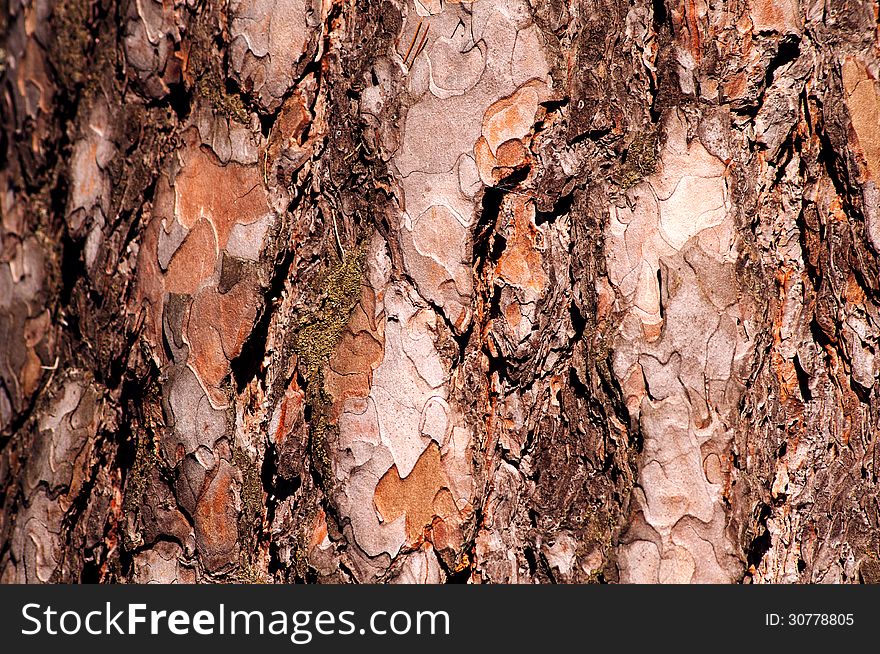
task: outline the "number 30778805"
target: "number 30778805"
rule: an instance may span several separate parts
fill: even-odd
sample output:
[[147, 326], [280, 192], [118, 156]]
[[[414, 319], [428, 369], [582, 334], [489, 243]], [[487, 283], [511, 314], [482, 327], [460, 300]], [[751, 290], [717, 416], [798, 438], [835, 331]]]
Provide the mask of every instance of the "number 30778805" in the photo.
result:
[[765, 626], [852, 626], [854, 623], [854, 614], [850, 613], [791, 613], [787, 614], [767, 613], [765, 616]]

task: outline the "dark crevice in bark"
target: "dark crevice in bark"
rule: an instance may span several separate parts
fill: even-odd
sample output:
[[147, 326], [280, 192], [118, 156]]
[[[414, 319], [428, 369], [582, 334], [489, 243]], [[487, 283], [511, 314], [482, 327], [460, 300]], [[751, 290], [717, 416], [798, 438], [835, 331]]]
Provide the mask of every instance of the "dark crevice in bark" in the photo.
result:
[[[774, 187], [779, 187], [783, 182], [786, 171], [794, 156], [795, 151], [802, 142], [796, 132], [792, 130], [780, 146], [775, 158], [775, 174], [772, 182]], [[799, 161], [799, 173], [802, 174], [804, 165], [802, 161]]]
[[835, 341], [824, 330], [815, 317], [810, 320], [809, 326], [812, 338], [815, 342], [823, 351], [826, 365], [829, 370], [832, 365], [827, 352], [828, 349], [835, 349]]
[[770, 61], [766, 69], [764, 85], [765, 90], [771, 87], [775, 79], [776, 74], [779, 69], [795, 61], [801, 55], [800, 48], [801, 38], [795, 35], [790, 35], [783, 38], [779, 43], [778, 49]]
[[575, 145], [587, 141], [592, 141], [598, 143], [613, 133], [611, 128], [602, 128], [600, 129], [590, 129], [580, 133], [568, 141], [569, 145]]
[[[473, 570], [470, 566], [467, 566], [462, 569], [457, 571], [451, 570], [446, 573], [446, 584], [467, 584], [471, 578]], [[445, 565], [441, 557], [437, 556], [439, 562], [441, 562], [441, 566]]]
[[294, 496], [302, 486], [302, 479], [298, 474], [288, 478], [279, 473], [279, 453], [277, 447], [271, 443], [264, 452], [260, 475], [262, 488], [267, 497], [265, 506], [266, 522], [271, 525], [274, 521], [278, 505]]
[[547, 578], [551, 584], [558, 584], [558, 582], [550, 564], [543, 550], [539, 550], [539, 554], [538, 559], [541, 568], [544, 574]]
[[86, 552], [83, 562], [82, 570], [80, 574], [79, 583], [86, 584], [95, 584], [99, 583], [103, 580], [102, 569], [104, 561], [98, 558], [95, 551], [91, 549], [91, 552]]
[[[442, 571], [445, 578], [445, 584], [462, 584], [467, 583], [471, 576], [472, 570], [469, 565], [459, 569], [452, 568], [436, 548], [431, 549], [439, 566]], [[468, 550], [462, 549], [462, 554], [467, 557], [468, 553], [473, 554], [472, 549]], [[472, 560], [469, 557], [468, 561]]]
[[[261, 106], [248, 97], [236, 86], [227, 88], [227, 92], [231, 94], [236, 93], [245, 99], [248, 107], [251, 112], [257, 115], [260, 125], [260, 132], [264, 139], [269, 139], [276, 122], [286, 103], [299, 90], [301, 82], [311, 74], [316, 79], [316, 88], [320, 88], [323, 81], [323, 68], [320, 60], [315, 61], [310, 58], [299, 70], [295, 81], [281, 97], [277, 108], [270, 112], [265, 111]], [[311, 122], [304, 127], [299, 137], [300, 142], [307, 141], [311, 128]], [[325, 54], [327, 45], [325, 42]], [[228, 83], [233, 81], [228, 79]], [[314, 109], [313, 105], [310, 109]]]
[[261, 113], [258, 116], [261, 128], [261, 133], [264, 139], [268, 139], [275, 122], [280, 111], [280, 109], [277, 111], [269, 114]]
[[507, 194], [527, 178], [529, 171], [528, 166], [516, 170], [508, 176], [499, 181], [495, 186], [484, 188], [481, 200], [481, 208], [474, 229], [474, 260], [479, 266], [489, 260], [488, 253], [489, 238], [496, 230], [504, 198]]
[[820, 145], [818, 160], [832, 183], [838, 195], [842, 199], [846, 213], [858, 220], [863, 220], [863, 216], [858, 206], [854, 205], [851, 200], [853, 196], [857, 196], [858, 192], [851, 186], [846, 162], [840, 155], [837, 148], [833, 145], [832, 139], [826, 128], [820, 114], [817, 118], [817, 124], [813, 126], [815, 134], [819, 137]]
[[189, 116], [192, 108], [193, 95], [183, 82], [168, 84], [169, 92], [166, 98], [156, 103], [160, 106], [166, 104], [172, 109], [177, 119], [179, 124], [183, 124]]
[[770, 549], [772, 542], [771, 535], [767, 526], [767, 521], [770, 516], [771, 508], [768, 504], [761, 504], [756, 522], [756, 526], [760, 531], [751, 540], [747, 548], [747, 564], [748, 566], [757, 568], [766, 553]]
[[754, 121], [762, 107], [766, 106], [766, 96], [771, 87], [779, 69], [795, 61], [800, 55], [800, 48], [801, 38], [795, 35], [788, 35], [780, 41], [776, 51], [771, 58], [767, 65], [758, 96], [748, 102], [734, 103], [731, 107], [732, 112], [741, 116], [747, 117]]
[[149, 380], [138, 380], [134, 376], [130, 376], [123, 381], [120, 393], [119, 402], [122, 414], [122, 421], [117, 438], [118, 442], [113, 467], [119, 470], [122, 474], [122, 487], [128, 493], [128, 482], [136, 460], [137, 446], [137, 438], [142, 437], [135, 434], [134, 427], [143, 425], [143, 414], [138, 399], [143, 393], [145, 388], [149, 388], [150, 384]]
[[655, 32], [659, 32], [666, 25], [667, 19], [667, 12], [665, 0], [652, 0], [651, 3], [653, 14], [653, 23]]
[[523, 547], [523, 554], [526, 559], [530, 576], [534, 577], [537, 571], [537, 559], [535, 555], [534, 549], [530, 546]]
[[555, 203], [551, 211], [544, 211], [536, 210], [535, 215], [535, 225], [539, 226], [546, 223], [553, 223], [558, 218], [569, 214], [574, 201], [574, 191], [570, 191], [569, 193], [558, 198]]
[[801, 396], [804, 402], [810, 402], [812, 399], [812, 393], [809, 387], [810, 377], [808, 373], [803, 368], [799, 357], [795, 356], [793, 360], [797, 376], [798, 384]]
[[263, 292], [263, 304], [260, 315], [241, 349], [241, 353], [230, 361], [231, 375], [238, 393], [242, 392], [251, 381], [265, 374], [265, 370], [261, 373], [271, 321], [274, 314], [274, 305], [282, 295], [286, 281], [288, 280], [296, 258], [293, 248], [285, 248], [279, 261], [275, 266], [269, 286]]
[[[651, 0], [653, 30], [656, 38], [664, 40], [668, 38], [667, 34], [671, 31], [671, 26], [668, 22], [668, 15], [666, 7], [665, 0]], [[658, 98], [660, 93], [659, 86], [659, 80], [656, 75], [649, 75], [649, 92], [651, 100], [648, 110], [648, 114], [651, 122], [655, 124], [659, 122], [662, 114], [662, 108], [658, 108]]]

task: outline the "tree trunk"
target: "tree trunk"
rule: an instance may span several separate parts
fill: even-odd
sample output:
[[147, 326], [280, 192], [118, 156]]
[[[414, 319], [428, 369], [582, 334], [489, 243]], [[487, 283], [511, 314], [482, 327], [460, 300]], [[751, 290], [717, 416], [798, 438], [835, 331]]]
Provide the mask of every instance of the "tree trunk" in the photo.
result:
[[880, 47], [877, 0], [569, 0], [3, 0], [0, 209], [0, 578], [5, 582], [768, 582], [880, 582], [880, 512], [878, 506], [880, 371]]

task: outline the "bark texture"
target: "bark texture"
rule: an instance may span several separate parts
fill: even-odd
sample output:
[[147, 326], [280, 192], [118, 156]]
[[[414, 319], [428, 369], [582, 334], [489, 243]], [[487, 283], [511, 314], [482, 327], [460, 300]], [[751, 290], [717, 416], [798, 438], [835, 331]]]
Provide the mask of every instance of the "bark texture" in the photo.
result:
[[103, 0], [2, 0], [0, 230], [0, 580], [7, 582], [760, 582], [880, 582], [880, 383], [880, 43], [877, 0]]

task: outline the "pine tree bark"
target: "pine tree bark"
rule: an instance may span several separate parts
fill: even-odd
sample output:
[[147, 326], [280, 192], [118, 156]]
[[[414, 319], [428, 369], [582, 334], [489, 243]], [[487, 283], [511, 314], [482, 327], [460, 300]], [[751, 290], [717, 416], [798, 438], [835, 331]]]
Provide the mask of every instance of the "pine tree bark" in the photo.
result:
[[0, 207], [0, 578], [5, 582], [603, 582], [840, 583], [880, 581], [878, 486], [880, 279], [880, 47], [877, 0], [631, 0], [70, 0], [3, 0]]

